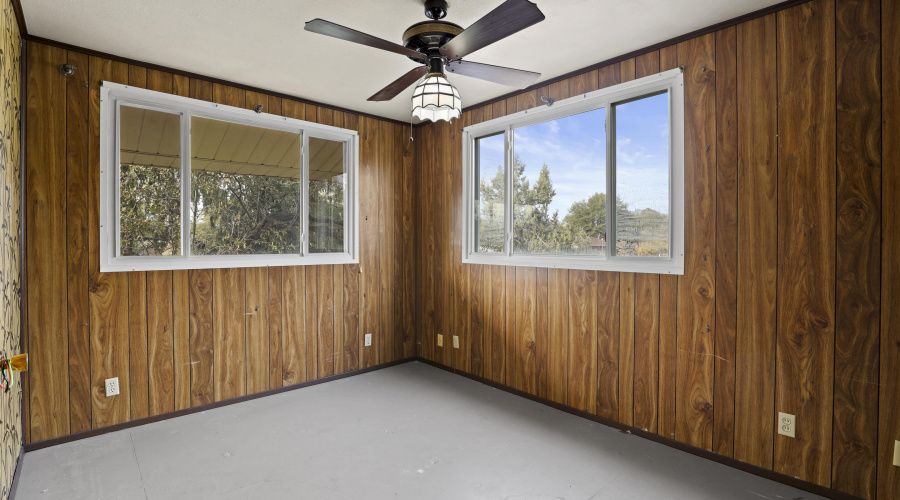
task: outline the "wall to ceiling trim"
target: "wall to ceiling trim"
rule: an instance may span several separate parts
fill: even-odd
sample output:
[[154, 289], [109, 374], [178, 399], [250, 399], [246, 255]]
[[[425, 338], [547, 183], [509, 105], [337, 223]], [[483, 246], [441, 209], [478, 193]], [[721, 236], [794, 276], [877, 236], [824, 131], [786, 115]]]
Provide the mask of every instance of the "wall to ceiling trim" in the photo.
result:
[[[461, 122], [418, 127], [417, 324], [419, 355], [440, 364], [677, 441], [862, 498], [900, 497], [900, 474], [891, 462], [894, 439], [900, 439], [900, 393], [895, 368], [900, 360], [897, 281], [898, 210], [890, 210], [898, 196], [898, 168], [881, 169], [896, 162], [900, 14], [895, 2], [872, 0], [814, 0], [601, 67], [464, 112]], [[560, 99], [679, 66], [685, 67], [686, 273], [678, 276], [462, 264], [460, 256], [462, 180], [459, 128], [540, 105], [542, 96]], [[797, 438], [776, 434], [778, 411], [797, 415]], [[461, 349], [436, 346], [436, 334], [460, 335]]]

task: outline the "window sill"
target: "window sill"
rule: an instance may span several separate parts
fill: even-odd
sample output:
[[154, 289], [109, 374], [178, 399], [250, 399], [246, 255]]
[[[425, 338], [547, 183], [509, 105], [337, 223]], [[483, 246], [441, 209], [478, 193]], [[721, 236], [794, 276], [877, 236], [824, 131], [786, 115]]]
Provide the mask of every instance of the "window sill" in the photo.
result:
[[518, 266], [557, 269], [592, 270], [614, 272], [626, 272], [658, 274], [684, 275], [683, 259], [659, 259], [635, 257], [631, 258], [604, 259], [564, 256], [514, 256], [479, 254], [474, 254], [463, 258], [463, 264], [477, 264], [507, 266]]
[[100, 272], [111, 272], [154, 271], [203, 269], [238, 268], [325, 265], [359, 264], [359, 258], [353, 259], [349, 254], [315, 254], [301, 257], [296, 255], [282, 256], [259, 255], [255, 256], [212, 256], [184, 258], [180, 257], [120, 257], [101, 264]]

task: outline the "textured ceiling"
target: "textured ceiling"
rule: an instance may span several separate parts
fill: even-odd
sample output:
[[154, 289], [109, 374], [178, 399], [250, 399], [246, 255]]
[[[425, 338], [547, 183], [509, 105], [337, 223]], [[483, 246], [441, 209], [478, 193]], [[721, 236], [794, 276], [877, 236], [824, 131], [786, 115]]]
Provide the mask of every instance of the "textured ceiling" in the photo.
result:
[[[406, 57], [303, 31], [303, 23], [318, 17], [399, 43], [402, 32], [410, 25], [425, 19], [421, 0], [118, 0], [21, 0], [29, 34], [120, 56], [293, 95], [333, 105], [402, 120], [409, 119], [411, 88], [389, 102], [366, 102], [368, 97], [416, 65]], [[540, 72], [544, 80], [781, 2], [773, 0], [534, 0], [546, 16], [546, 20], [469, 56], [467, 60]], [[467, 106], [510, 92], [511, 88], [458, 75], [452, 78]], [[464, 1], [450, 0], [447, 20], [466, 27], [500, 4], [503, 0]]]

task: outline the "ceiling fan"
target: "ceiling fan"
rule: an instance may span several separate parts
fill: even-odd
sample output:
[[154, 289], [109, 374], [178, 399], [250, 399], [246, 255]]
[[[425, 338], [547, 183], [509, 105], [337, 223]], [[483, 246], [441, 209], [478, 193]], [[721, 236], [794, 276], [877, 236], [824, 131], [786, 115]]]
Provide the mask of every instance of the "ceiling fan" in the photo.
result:
[[321, 19], [306, 22], [305, 30], [404, 55], [421, 64], [370, 97], [368, 101], [388, 101], [425, 76], [413, 92], [414, 116], [430, 120], [458, 118], [461, 105], [457, 90], [447, 81], [445, 71], [519, 88], [527, 88], [540, 77], [539, 73], [467, 61], [462, 59], [476, 51], [546, 19], [536, 5], [527, 0], [508, 0], [465, 29], [455, 24], [440, 20], [447, 15], [448, 5], [445, 0], [426, 0], [424, 13], [430, 20], [411, 25], [403, 34], [401, 45]]

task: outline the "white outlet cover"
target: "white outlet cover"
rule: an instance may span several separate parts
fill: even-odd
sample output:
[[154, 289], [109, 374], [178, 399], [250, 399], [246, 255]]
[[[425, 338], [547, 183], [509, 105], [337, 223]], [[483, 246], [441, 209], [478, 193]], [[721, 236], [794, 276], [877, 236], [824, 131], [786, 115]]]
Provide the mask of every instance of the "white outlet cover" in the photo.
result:
[[893, 465], [899, 467], [900, 467], [900, 440], [896, 440], [895, 443], [893, 461]]
[[795, 415], [779, 412], [777, 425], [778, 427], [778, 434], [793, 438], [795, 438], [796, 426], [796, 419]]
[[117, 377], [105, 379], [106, 397], [114, 396], [119, 394], [119, 382]]
[[437, 343], [438, 347], [443, 347], [443, 336], [442, 334], [438, 334], [437, 337]]
[[365, 335], [365, 341], [364, 345], [367, 347], [372, 345], [372, 334], [370, 333], [366, 334]]
[[453, 347], [458, 349], [459, 347], [459, 336], [455, 335], [453, 337]]

